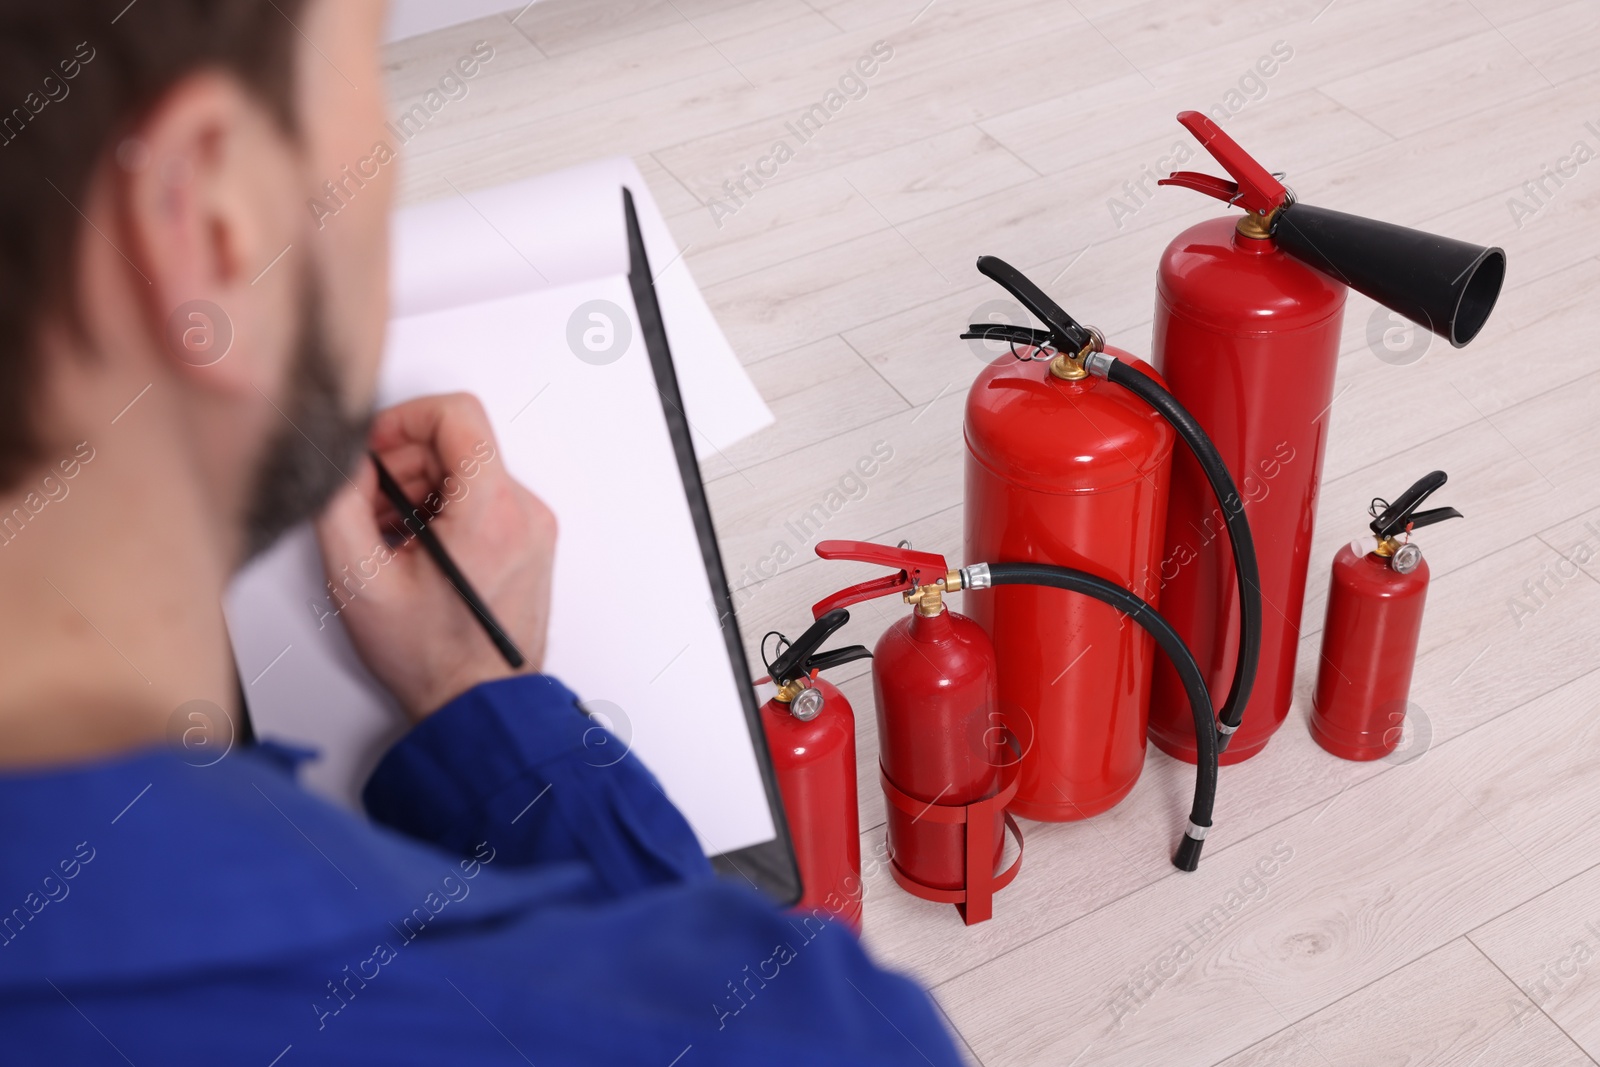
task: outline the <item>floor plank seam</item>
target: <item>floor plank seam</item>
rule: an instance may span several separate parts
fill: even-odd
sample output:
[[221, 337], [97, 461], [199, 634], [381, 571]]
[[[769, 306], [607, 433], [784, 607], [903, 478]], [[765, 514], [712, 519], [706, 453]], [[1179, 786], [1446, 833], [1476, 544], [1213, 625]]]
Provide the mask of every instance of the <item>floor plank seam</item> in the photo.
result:
[[[607, 36], [605, 40], [592, 44], [586, 44], [564, 51], [551, 54], [550, 58], [563, 58], [580, 55], [585, 52], [613, 48], [619, 42], [660, 30], [666, 28], [664, 24], [630, 31], [626, 30]], [[553, 15], [553, 9], [545, 10], [536, 4], [529, 14], [534, 16], [537, 23], [538, 15]], [[607, 32], [618, 29], [626, 23], [620, 21], [610, 23], [605, 26]]]
[[676, 182], [688, 196], [696, 200], [698, 204], [697, 208], [670, 216], [664, 216], [670, 230], [672, 221], [678, 218], [687, 216], [696, 211], [706, 210], [708, 206], [689, 187], [682, 177], [664, 162], [656, 150], [643, 153], [659, 168]]
[[[856, 157], [850, 160], [796, 176], [790, 181], [803, 181], [820, 177], [842, 169], [873, 160], [879, 155], [947, 135], [969, 124], [993, 139], [1013, 155], [1017, 154], [1008, 145], [983, 127], [983, 123], [992, 121], [993, 117], [943, 129], [931, 135], [870, 155]], [[835, 249], [857, 238], [883, 231], [879, 230], [861, 231], [849, 238], [827, 245], [818, 246], [804, 253], [755, 268], [749, 271], [719, 279], [712, 287], [718, 286], [750, 277], [781, 266], [789, 265], [806, 256]], [[925, 221], [941, 213], [968, 206], [995, 194], [1020, 188], [1027, 185], [1027, 180], [999, 190], [989, 190], [968, 199], [944, 205], [931, 211], [902, 220], [901, 226]], [[1505, 101], [1501, 101], [1471, 113], [1453, 117], [1448, 121], [1408, 135], [1408, 137], [1446, 126], [1453, 122], [1461, 122], [1480, 117], [1511, 103], [1525, 100], [1547, 90], [1541, 89]], [[1444, 208], [1434, 214], [1419, 220], [1419, 224], [1424, 226], [1435, 219], [1489, 199], [1498, 199], [1506, 190], [1498, 190], [1491, 194]], [[1094, 167], [1095, 163], [1086, 163], [1051, 171], [1040, 172], [1020, 157], [1016, 157], [1040, 175], [1037, 180], [1050, 181], [1065, 175], [1072, 175], [1080, 171], [1089, 172]], [[1097, 245], [1103, 245], [1115, 240], [1142, 232], [1155, 226], [1169, 224], [1170, 220], [1156, 219], [1143, 226], [1135, 224], [1129, 229], [1119, 229], [1116, 234], [1093, 243]], [[1311, 173], [1347, 165], [1367, 153], [1381, 150], [1385, 145], [1366, 149], [1319, 164]], [[1391, 137], [1391, 143], [1400, 140], [1383, 131], [1360, 113], [1330, 97], [1326, 97], [1334, 104]], [[876, 323], [900, 313], [927, 306], [934, 301], [930, 301], [907, 307], [876, 320], [849, 327], [855, 329]], [[1036, 264], [1020, 264], [1030, 269], [1040, 269], [1048, 266], [1051, 260]], [[670, 151], [670, 147], [652, 149], [651, 152]], [[1321, 92], [1320, 86], [1315, 88], [1303, 92]], [[1523, 287], [1518, 285], [1507, 288], [1514, 289]], [[688, 185], [680, 178], [680, 184]]]
[[[1227, 1053], [1211, 1063], [1208, 1067], [1216, 1067], [1241, 1054], [1265, 1044], [1281, 1034], [1293, 1031], [1315, 1049], [1315, 1041], [1295, 1029], [1314, 1016], [1335, 1007], [1394, 974], [1447, 948], [1456, 941], [1466, 939], [1463, 933], [1445, 941], [1359, 986], [1325, 1004], [1310, 1011], [1273, 1032], [1262, 1037], [1256, 1041]], [[1317, 1048], [1318, 1054], [1327, 1057]]]
[[[753, 268], [749, 271], [720, 278], [706, 287], [709, 291], [785, 267], [792, 267], [808, 257], [836, 250], [864, 237], [882, 233], [894, 227], [883, 226], [868, 230], [857, 230], [849, 236], [828, 244], [815, 246], [792, 256]], [[982, 282], [974, 278], [971, 287], [946, 279], [949, 289], [937, 297], [893, 309], [877, 317], [848, 325], [839, 331], [841, 335], [882, 323], [898, 316], [933, 306], [953, 295], [968, 288], [981, 288]], [[1021, 182], [1001, 190], [985, 192], [968, 200], [950, 204], [903, 221], [900, 225], [909, 225], [925, 221], [943, 212], [968, 206], [997, 192], [1014, 191], [1028, 185], [1033, 181], [1049, 181], [1056, 175], [1048, 175], [1043, 178]], [[1143, 233], [1158, 226], [1171, 226], [1171, 219], [1154, 219], [1144, 226], [1134, 225], [1102, 239], [1089, 242], [1091, 247], [1105, 246], [1115, 241]], [[1021, 270], [1048, 271], [1052, 265], [1068, 257], [1064, 255], [1035, 262], [1018, 259], [1016, 264]], [[874, 158], [867, 156], [795, 177], [794, 182], [820, 176]], [[815, 338], [745, 362], [747, 367], [817, 342]], [[1438, 213], [1435, 218], [1490, 199], [1497, 199], [1506, 191], [1500, 190], [1494, 193], [1450, 207]], [[1361, 342], [1355, 342], [1349, 349], [1341, 351], [1340, 357], [1357, 354], [1361, 349]], [[1512, 291], [1534, 283], [1547, 275], [1507, 288]], [[1327, 164], [1333, 166], [1347, 162], [1362, 153]], [[688, 257], [692, 269], [696, 256], [691, 253]], [[1146, 320], [1142, 320], [1129, 330], [1145, 325]], [[709, 254], [711, 249], [702, 248], [701, 255]], [[1531, 326], [1543, 319], [1535, 319], [1526, 324]], [[1570, 265], [1551, 272], [1569, 269]], [[1430, 219], [1424, 219], [1420, 222], [1425, 225]], [[685, 212], [674, 218], [689, 214]], [[1152, 287], [1152, 302], [1155, 293]]]
[[1600, 860], [1562, 879], [1554, 885], [1550, 886], [1524, 901], [1517, 903], [1494, 915], [1466, 931], [1464, 936], [1469, 936], [1478, 932], [1516, 911], [1542, 898], [1560, 890], [1562, 886], [1576, 879], [1594, 872], [1600, 868]]
[[883, 374], [881, 369], [869, 359], [841, 333], [831, 335], [836, 337], [852, 351], [861, 362], [875, 373], [901, 400], [905, 405], [905, 410], [911, 410], [916, 406]]
[[[932, 134], [883, 151], [894, 151], [898, 149], [922, 143], [954, 132], [966, 126], [972, 126], [993, 139], [1003, 148], [1015, 156], [1015, 152], [1004, 142], [983, 128], [983, 123], [993, 121], [997, 119], [1037, 105], [1037, 103], [1028, 105], [1022, 108], [1014, 109], [1010, 112], [1005, 112], [992, 116], [987, 116], [979, 120], [964, 122], [954, 126], [943, 128]], [[1458, 116], [1454, 116], [1449, 120], [1423, 130], [1414, 131], [1406, 136], [1410, 137], [1445, 126], [1453, 122], [1463, 122], [1483, 115], [1498, 109], [1524, 100], [1541, 92], [1550, 91], [1548, 87], [1532, 91], [1521, 96], [1499, 101], [1477, 111]], [[733, 127], [725, 127], [719, 130], [706, 133], [691, 139], [673, 144], [653, 146], [646, 151], [653, 156], [659, 153], [666, 152], [689, 145], [695, 141], [732, 132], [743, 126], [752, 125], [760, 121], [760, 119], [752, 119]], [[945, 205], [940, 208], [922, 215], [914, 216], [902, 221], [902, 225], [921, 221], [939, 212], [965, 206], [1001, 190], [986, 192], [964, 201], [959, 201], [953, 204]], [[881, 152], [858, 157], [844, 163], [835, 164], [817, 171], [808, 172], [804, 175], [798, 176], [796, 180], [822, 175], [849, 166], [868, 161], [884, 153]], [[626, 96], [638, 95], [636, 92], [605, 101], [594, 102], [568, 112], [555, 113], [549, 116], [544, 116], [527, 124], [532, 125], [550, 118], [557, 118], [578, 113], [589, 108], [603, 106], [616, 103], [618, 99], [626, 99]], [[1094, 164], [1086, 163], [1076, 167], [1069, 167], [1056, 171], [1041, 172], [1019, 156], [1019, 160], [1039, 174], [1041, 180], [1047, 180], [1065, 174], [1070, 174], [1080, 169], [1085, 170], [1091, 168]], [[1371, 122], [1371, 121], [1354, 109], [1330, 96], [1327, 99], [1342, 109], [1349, 112], [1380, 131], [1391, 137], [1391, 141], [1398, 140]], [[1367, 149], [1360, 152], [1321, 164], [1317, 170], [1343, 165], [1370, 151], [1375, 151], [1380, 149]], [[498, 139], [502, 134], [488, 134], [457, 143], [451, 149], [456, 149], [468, 146], [476, 141], [491, 138]], [[717, 284], [735, 280], [782, 264], [792, 262], [792, 259], [783, 261], [756, 270], [743, 275], [738, 275], [720, 280]], [[652, 88], [651, 93], [663, 88], [691, 78], [703, 76], [706, 72], [699, 72], [686, 78], [674, 79], [664, 82], [659, 86]], [[1120, 231], [1112, 239], [1137, 232], [1144, 227], [1137, 227], [1131, 230]], [[691, 189], [681, 176], [674, 173], [680, 184], [684, 186], [691, 196], [695, 195]], [[1471, 34], [1441, 44], [1435, 47], [1443, 47], [1448, 44], [1453, 44], [1476, 34]], [[848, 241], [818, 248], [812, 251], [825, 251]], [[1314, 92], [1321, 93], [1323, 89], [1319, 86], [1315, 86], [1300, 92]], [[774, 116], [768, 116], [775, 121], [783, 117], [781, 113]], [[994, 50], [1001, 51], [1010, 46], [1002, 46]], [[1062, 93], [1062, 97], [1050, 99], [1061, 99], [1071, 95]], [[670, 169], [663, 165], [663, 169], [671, 173]], [[1574, 81], [1585, 76], [1575, 76]], [[1023, 182], [1012, 188], [1027, 184]], [[1457, 210], [1456, 206], [1447, 210]], [[1347, 76], [1353, 77], [1361, 72]], [[803, 255], [792, 258], [803, 258]], [[433, 151], [441, 151], [444, 149], [437, 149]], [[509, 132], [516, 132], [514, 128]], [[1156, 222], [1151, 225], [1160, 224]], [[1384, 65], [1379, 63], [1379, 67]]]
[[[1478, 421], [1482, 421], [1488, 417], [1480, 415], [1477, 419], [1444, 430], [1422, 441], [1410, 444], [1394, 453], [1373, 459], [1363, 466], [1362, 470], [1385, 465], [1394, 461], [1401, 457], [1416, 453], [1428, 445], [1475, 425]], [[1586, 373], [1571, 381], [1557, 384], [1541, 392], [1517, 401], [1496, 411], [1495, 415], [1503, 415], [1512, 412], [1525, 405], [1533, 403], [1555, 392], [1571, 388], [1577, 384], [1600, 375], [1600, 369]], [[851, 432], [855, 432], [877, 426], [905, 416], [905, 410], [881, 416], [855, 427]], [[1494, 555], [1508, 546], [1503, 546], [1498, 549], [1492, 550], [1464, 565], [1452, 567], [1450, 571], [1442, 572], [1437, 576], [1441, 578], [1450, 573]], [[1575, 513], [1560, 513], [1551, 525], [1553, 527], [1569, 521], [1583, 510]], [[708, 488], [716, 487], [721, 481], [743, 472], [730, 472], [729, 474], [716, 476], [708, 482]], [[934, 514], [939, 514], [949, 509], [942, 508], [935, 512], [908, 520], [901, 525], [910, 525], [914, 523], [925, 521]], [[1357, 470], [1333, 476], [1326, 481], [1332, 482], [1355, 475], [1361, 471]], [[753, 470], [782, 457], [775, 457], [771, 459], [766, 459], [754, 464], [745, 471]], [[785, 455], [791, 455], [817, 446], [819, 442], [800, 447]], [[1584, 511], [1593, 510], [1592, 507], [1584, 507]]]
[[[1139, 887], [1109, 900], [1089, 911], [1004, 950], [929, 987], [939, 989], [960, 978], [1030, 945], [1044, 937], [1057, 933], [1086, 920], [1108, 907], [1177, 876], [1180, 872], [1172, 870], [1145, 886]], [[1513, 707], [1434, 746], [1430, 751], [1441, 751], [1488, 725], [1531, 705], [1560, 690], [1579, 683], [1600, 671], [1599, 666], [1581, 675], [1526, 700]], [[1264, 825], [1246, 836], [1211, 853], [1212, 858], [1241, 847], [1307, 812], [1329, 798], [1319, 798], [1316, 802], [1309, 804], [1271, 823]], [[1334, 795], [1333, 800], [1345, 792], [1360, 789], [1407, 764], [1393, 765], [1348, 785]], [[1509, 911], [1524, 905], [1531, 897], [1517, 902]], [[1539, 895], [1559, 887], [1558, 883], [1540, 891]]]
[[1534, 1008], [1559, 1031], [1571, 1046], [1575, 1050], [1592, 1064], [1597, 1063], [1560, 1023], [1537, 1001], [1533, 1000], [1521, 986], [1510, 977], [1494, 958], [1468, 934], [1461, 935], [1479, 954], [1491, 966], [1516, 990], [1528, 1004]]
[[510, 11], [502, 13], [502, 17], [506, 19], [506, 24], [511, 28], [524, 40], [546, 61], [552, 58], [538, 43], [526, 29], [520, 25], [520, 17], [512, 17]]
[[[550, 121], [576, 117], [588, 111], [614, 109], [631, 98], [642, 94], [635, 90], [614, 97], [586, 102], [569, 110], [553, 112], [520, 122], [508, 121], [506, 125], [492, 131], [467, 137], [451, 144], [430, 148], [418, 154], [418, 158], [433, 154], [463, 155], [475, 147], [487, 145], [495, 150], [485, 154], [491, 158], [497, 155], [505, 141]], [[699, 71], [658, 83], [647, 91], [652, 95], [681, 83], [723, 72], [724, 71]], [[640, 148], [639, 153], [653, 153], [661, 148]], [[477, 172], [476, 161], [469, 159], [465, 165]], [[528, 86], [530, 94], [546, 86]], [[487, 183], [498, 184], [495, 178], [484, 178]], [[466, 190], [471, 191], [480, 187], [468, 185]], [[559, 61], [564, 55], [557, 55], [552, 61]]]
[[[767, 123], [780, 124], [789, 113], [785, 110], [745, 119], [734, 125], [699, 134], [679, 141], [653, 147], [651, 151], [669, 152], [690, 147], [700, 141], [736, 133], [743, 128]], [[902, 20], [881, 20], [857, 31], [845, 31], [849, 33], [859, 33], [862, 40], [868, 40], [875, 36], [889, 40], [894, 27], [903, 26]], [[963, 58], [973, 60], [997, 53], [1015, 51], [1016, 44], [1009, 42], [980, 50], [964, 53]], [[892, 78], [878, 84], [901, 84], [921, 77], [920, 71]], [[951, 132], [963, 125], [975, 125], [977, 121], [986, 121], [994, 116], [987, 116], [981, 120], [967, 120], [954, 126], [945, 128], [925, 139]], [[766, 58], [770, 62], [785, 54], [780, 52]], [[811, 102], [807, 98], [797, 102], [801, 107]], [[760, 92], [763, 87], [757, 86], [755, 91]], [[771, 82], [765, 88], [771, 89]]]

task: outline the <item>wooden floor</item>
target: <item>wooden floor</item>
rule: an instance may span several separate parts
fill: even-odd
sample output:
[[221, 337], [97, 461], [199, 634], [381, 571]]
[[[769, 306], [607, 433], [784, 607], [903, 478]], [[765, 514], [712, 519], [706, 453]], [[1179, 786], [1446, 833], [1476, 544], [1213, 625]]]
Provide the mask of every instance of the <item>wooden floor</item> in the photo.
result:
[[[545, 0], [527, 10], [400, 43], [389, 51], [395, 107], [413, 102], [480, 38], [497, 49], [481, 76], [405, 149], [405, 200], [432, 199], [618, 152], [637, 159], [724, 328], [779, 420], [705, 467], [746, 636], [804, 627], [809, 603], [864, 572], [810, 557], [816, 537], [900, 540], [960, 557], [962, 395], [981, 363], [955, 334], [998, 290], [974, 271], [978, 253], [1007, 257], [1122, 347], [1148, 353], [1156, 255], [1181, 227], [1220, 212], [1210, 200], [1147, 182], [1189, 140], [1173, 119], [1184, 108], [1233, 112], [1224, 126], [1311, 202], [1505, 247], [1511, 272], [1498, 310], [1475, 344], [1398, 366], [1368, 343], [1371, 302], [1349, 301], [1292, 716], [1262, 755], [1223, 772], [1215, 830], [1198, 873], [1175, 873], [1166, 857], [1186, 817], [1191, 772], [1152, 749], [1140, 784], [1118, 809], [1084, 824], [1028, 825], [1025, 869], [982, 927], [898, 891], [881, 867], [882, 812], [868, 675], [841, 671], [858, 716], [870, 950], [928, 984], [975, 1061], [983, 1064], [1548, 1065], [1600, 1063], [1600, 433], [1600, 7], [1587, 0]], [[1363, 531], [1366, 504], [1438, 466], [1451, 474], [1440, 499], [1468, 517], [1426, 532], [1433, 582], [1414, 690], [1412, 760], [1352, 765], [1317, 749], [1304, 725], [1329, 563], [1337, 547]], [[802, 141], [790, 127], [880, 43], [881, 59], [823, 126]], [[901, 606], [862, 608], [845, 636], [870, 643]], [[861, 482], [851, 471], [876, 448], [890, 457]], [[830, 516], [819, 531], [795, 523], [818, 503]]]

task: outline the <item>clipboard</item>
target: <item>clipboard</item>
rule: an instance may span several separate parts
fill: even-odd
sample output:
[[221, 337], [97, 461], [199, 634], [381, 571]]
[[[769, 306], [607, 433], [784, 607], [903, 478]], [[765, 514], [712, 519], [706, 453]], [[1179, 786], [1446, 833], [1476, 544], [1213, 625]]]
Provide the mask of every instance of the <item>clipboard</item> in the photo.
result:
[[[616, 194], [640, 181], [635, 168], [609, 160], [479, 194], [471, 205], [446, 202], [420, 206], [398, 220], [400, 292], [377, 389], [380, 406], [443, 392], [467, 390], [484, 402], [506, 469], [552, 506], [562, 523], [553, 582], [552, 626], [544, 667], [578, 693], [586, 710], [650, 768], [664, 792], [685, 815], [716, 870], [787, 903], [799, 898], [798, 876], [693, 446], [722, 439], [751, 412], [737, 408], [738, 390], [707, 387], [729, 352], [681, 263], [665, 255], [672, 241], [645, 195], [616, 212]], [[389, 693], [366, 670], [337, 617], [309, 524], [292, 531], [236, 578], [225, 601], [228, 625], [253, 735], [320, 752], [300, 773], [308, 789], [356, 811], [365, 777], [408, 725]], [[604, 308], [616, 345], [599, 354], [576, 341], [594, 307]], [[620, 755], [594, 730], [597, 774]], [[550, 272], [543, 286], [529, 286], [514, 270], [532, 274], [524, 256]], [[682, 368], [673, 363], [666, 331], [689, 349]], [[648, 249], [669, 261], [663, 277], [652, 281]], [[474, 235], [464, 211], [484, 229]], [[509, 251], [510, 266], [492, 256]]]
[[693, 447], [691, 430], [678, 386], [677, 377], [631, 190], [624, 187], [623, 198], [630, 258], [629, 283], [695, 527], [729, 659], [743, 703], [750, 739], [760, 770], [774, 829], [773, 839], [711, 857], [713, 867], [726, 877], [749, 881], [787, 907], [797, 902], [802, 894], [798, 869], [743, 645], [708, 502]]

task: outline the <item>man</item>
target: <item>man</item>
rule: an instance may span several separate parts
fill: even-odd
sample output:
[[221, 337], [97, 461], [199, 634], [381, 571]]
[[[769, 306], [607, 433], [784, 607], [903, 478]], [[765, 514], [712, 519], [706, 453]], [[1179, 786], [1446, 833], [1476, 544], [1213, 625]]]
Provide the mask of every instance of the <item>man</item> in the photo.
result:
[[[714, 880], [690, 830], [631, 756], [602, 771], [584, 759], [587, 721], [555, 678], [509, 670], [429, 559], [407, 543], [341, 615], [357, 652], [417, 725], [383, 760], [364, 793], [371, 823], [326, 806], [295, 786], [295, 752], [242, 745], [220, 760], [191, 758], [217, 727], [238, 726], [238, 687], [219, 604], [230, 575], [288, 526], [314, 513], [329, 574], [373, 553], [397, 518], [381, 501], [364, 447], [379, 454], [415, 500], [493, 452], [492, 435], [479, 404], [465, 396], [422, 399], [368, 418], [386, 315], [386, 229], [392, 167], [370, 178], [320, 232], [306, 206], [323, 184], [381, 140], [380, 0], [0, 0], [0, 480], [0, 1062], [75, 1064], [468, 1064], [957, 1063], [928, 997], [910, 983], [875, 969], [840, 925], [782, 914], [751, 891]], [[540, 502], [490, 461], [473, 467], [473, 490], [440, 513], [436, 530], [537, 670], [545, 643], [555, 520]]]

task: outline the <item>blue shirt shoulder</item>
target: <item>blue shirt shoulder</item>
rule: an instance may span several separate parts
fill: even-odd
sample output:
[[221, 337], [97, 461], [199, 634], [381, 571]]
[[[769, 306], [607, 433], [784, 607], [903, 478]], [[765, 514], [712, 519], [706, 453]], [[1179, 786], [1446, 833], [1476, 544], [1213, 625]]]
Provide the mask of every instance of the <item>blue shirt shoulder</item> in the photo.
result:
[[714, 879], [695, 836], [636, 757], [596, 756], [596, 726], [556, 680], [535, 674], [479, 686], [428, 718], [388, 752], [364, 792], [371, 822], [337, 809], [301, 790], [282, 754], [266, 746], [233, 753], [211, 767], [193, 767], [164, 749], [62, 770], [0, 776], [0, 1038], [7, 1062], [308, 1064], [333, 1062], [536, 1064], [954, 1064], [960, 1062], [926, 995], [912, 983], [874, 967], [848, 930], [823, 916], [785, 915], [752, 891]]

